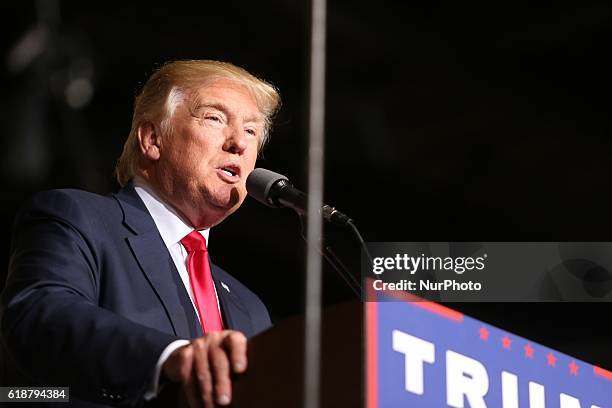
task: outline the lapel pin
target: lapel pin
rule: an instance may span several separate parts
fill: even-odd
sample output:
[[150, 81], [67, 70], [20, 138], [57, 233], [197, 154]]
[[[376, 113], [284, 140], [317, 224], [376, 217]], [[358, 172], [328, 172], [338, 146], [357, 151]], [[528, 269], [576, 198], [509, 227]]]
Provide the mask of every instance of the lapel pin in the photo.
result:
[[226, 291], [231, 293], [231, 292], [228, 286], [223, 282], [221, 282], [221, 285]]

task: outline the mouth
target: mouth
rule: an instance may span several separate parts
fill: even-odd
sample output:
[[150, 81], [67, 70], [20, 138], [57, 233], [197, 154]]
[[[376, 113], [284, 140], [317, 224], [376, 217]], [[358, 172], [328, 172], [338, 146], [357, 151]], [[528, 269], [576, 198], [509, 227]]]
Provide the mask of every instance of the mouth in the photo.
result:
[[241, 178], [241, 170], [239, 166], [231, 164], [229, 164], [217, 168], [218, 173], [222, 179], [230, 183], [237, 183]]

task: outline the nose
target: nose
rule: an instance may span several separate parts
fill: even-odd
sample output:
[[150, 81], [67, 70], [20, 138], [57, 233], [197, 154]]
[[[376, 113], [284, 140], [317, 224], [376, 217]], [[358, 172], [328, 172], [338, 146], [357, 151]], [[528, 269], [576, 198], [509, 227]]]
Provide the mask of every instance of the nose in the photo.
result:
[[227, 133], [224, 145], [223, 146], [223, 150], [234, 154], [242, 154], [246, 149], [248, 145], [247, 136], [242, 126], [231, 126], [227, 128]]

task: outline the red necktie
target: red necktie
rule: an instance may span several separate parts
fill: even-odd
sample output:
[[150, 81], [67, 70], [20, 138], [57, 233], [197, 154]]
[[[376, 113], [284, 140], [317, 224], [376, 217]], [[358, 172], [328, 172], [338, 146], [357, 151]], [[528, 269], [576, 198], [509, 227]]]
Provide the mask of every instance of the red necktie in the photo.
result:
[[180, 241], [186, 249], [188, 253], [187, 262], [187, 267], [196, 307], [199, 315], [202, 328], [205, 334], [214, 331], [219, 331], [223, 330], [222, 322], [218, 307], [216, 295], [209, 262], [205, 239], [199, 232], [194, 230]]

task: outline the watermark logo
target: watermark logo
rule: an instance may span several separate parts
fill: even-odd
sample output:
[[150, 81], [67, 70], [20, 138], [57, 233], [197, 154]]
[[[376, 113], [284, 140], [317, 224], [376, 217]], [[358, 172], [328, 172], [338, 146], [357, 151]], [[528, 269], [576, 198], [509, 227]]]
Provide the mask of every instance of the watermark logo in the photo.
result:
[[374, 257], [372, 261], [372, 274], [379, 275], [386, 271], [390, 270], [405, 271], [413, 275], [420, 270], [427, 271], [452, 271], [457, 274], [462, 274], [466, 271], [476, 270], [481, 271], [485, 268], [485, 262], [488, 256], [486, 253], [478, 257], [461, 257], [463, 256], [454, 257], [426, 256], [422, 254], [419, 256], [415, 257], [405, 254], [396, 254], [392, 257]]

